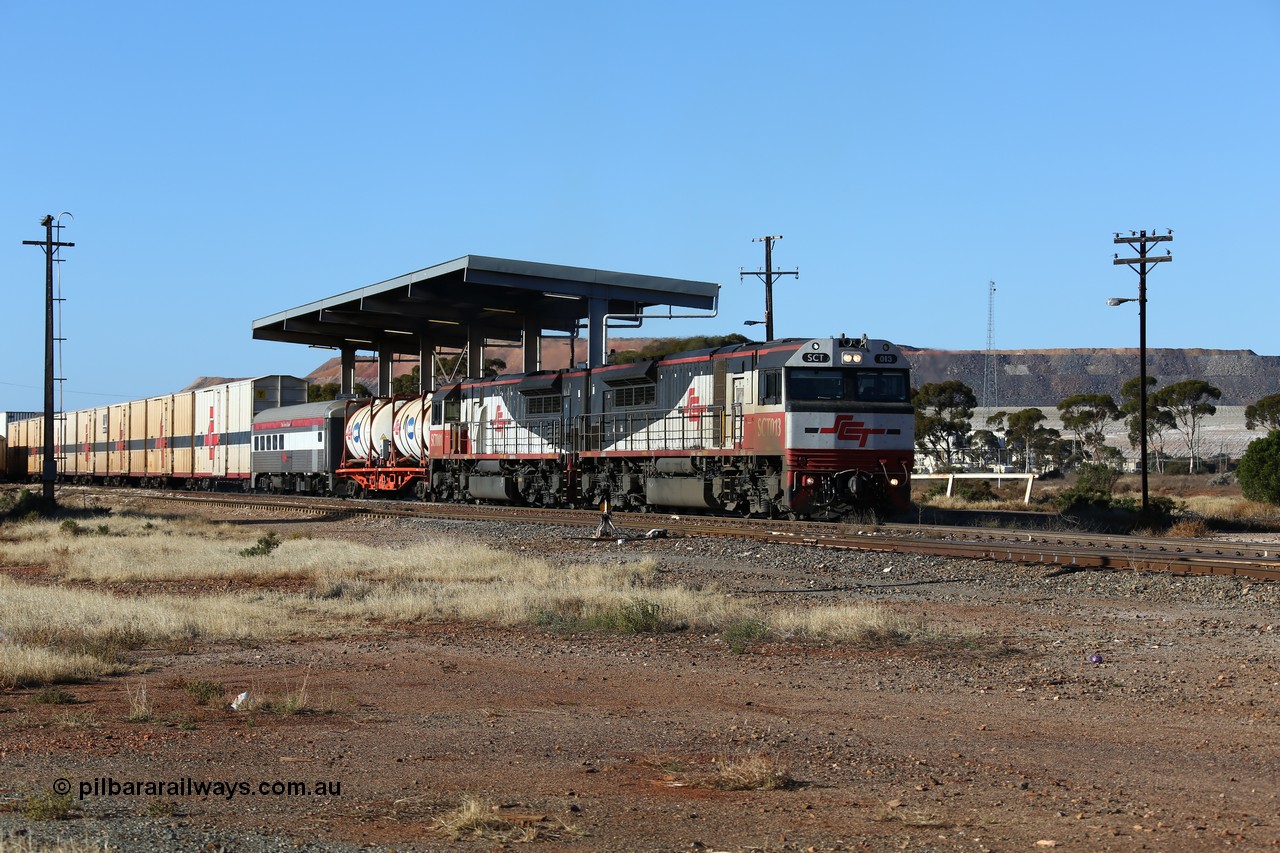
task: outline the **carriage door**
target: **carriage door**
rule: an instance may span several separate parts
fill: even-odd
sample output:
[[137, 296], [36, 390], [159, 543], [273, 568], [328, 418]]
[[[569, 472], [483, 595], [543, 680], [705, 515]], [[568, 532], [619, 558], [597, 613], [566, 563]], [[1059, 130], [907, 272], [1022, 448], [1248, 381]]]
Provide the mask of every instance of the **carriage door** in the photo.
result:
[[733, 379], [732, 400], [732, 407], [730, 417], [732, 444], [736, 448], [741, 448], [743, 439], [744, 411], [746, 376], [735, 375]]

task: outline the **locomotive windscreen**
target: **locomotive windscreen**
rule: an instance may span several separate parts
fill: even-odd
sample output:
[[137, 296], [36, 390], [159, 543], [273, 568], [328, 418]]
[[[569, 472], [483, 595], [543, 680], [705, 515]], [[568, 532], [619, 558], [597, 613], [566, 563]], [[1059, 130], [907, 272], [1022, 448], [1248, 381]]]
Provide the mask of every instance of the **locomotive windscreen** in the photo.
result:
[[883, 370], [789, 368], [786, 373], [787, 395], [789, 401], [907, 402], [910, 398], [906, 372]]

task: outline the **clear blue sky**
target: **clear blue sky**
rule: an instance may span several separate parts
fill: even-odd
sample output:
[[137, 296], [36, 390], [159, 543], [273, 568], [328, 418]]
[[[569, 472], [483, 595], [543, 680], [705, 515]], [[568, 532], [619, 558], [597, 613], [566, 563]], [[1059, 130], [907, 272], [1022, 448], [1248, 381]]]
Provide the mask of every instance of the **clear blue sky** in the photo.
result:
[[1276, 0], [1142, 4], [989, 2], [310, 3], [7, 3], [0, 4], [0, 163], [0, 279], [5, 346], [0, 409], [40, 409], [43, 368], [43, 252], [21, 241], [43, 238], [42, 216], [70, 211], [62, 269], [67, 409], [174, 391], [200, 375], [307, 374], [328, 352], [251, 340], [253, 319], [471, 253], [721, 283], [718, 319], [645, 324], [645, 334], [732, 333], [762, 315], [763, 286], [737, 273], [764, 263], [757, 235], [780, 234], [774, 265], [801, 273], [775, 287], [777, 335], [869, 334], [924, 348], [985, 349], [989, 280], [996, 281], [996, 348], [1136, 347], [1136, 306], [1106, 308], [1106, 297], [1136, 295], [1137, 274], [1111, 264], [1113, 230], [1174, 228], [1173, 260], [1149, 277], [1149, 346], [1242, 349], [1276, 355], [1280, 218], [1280, 9]]

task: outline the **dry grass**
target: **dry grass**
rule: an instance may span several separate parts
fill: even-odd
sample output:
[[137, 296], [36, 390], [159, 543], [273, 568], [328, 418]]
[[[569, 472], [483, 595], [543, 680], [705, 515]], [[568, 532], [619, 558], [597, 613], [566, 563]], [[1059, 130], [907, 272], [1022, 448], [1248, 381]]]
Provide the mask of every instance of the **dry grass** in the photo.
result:
[[504, 843], [528, 843], [538, 841], [551, 841], [583, 835], [580, 830], [548, 815], [537, 813], [503, 813], [503, 808], [488, 798], [466, 794], [458, 807], [434, 820], [433, 828], [454, 841], [466, 839], [496, 841]]
[[108, 841], [70, 840], [60, 839], [56, 841], [46, 842], [34, 840], [26, 836], [20, 837], [0, 837], [0, 853], [115, 853], [120, 849], [109, 845]]
[[136, 685], [126, 684], [126, 691], [130, 708], [125, 720], [132, 722], [146, 722], [151, 720], [153, 716], [153, 711], [146, 680], [142, 680]]
[[724, 790], [739, 791], [784, 790], [795, 788], [798, 784], [787, 767], [778, 757], [760, 754], [751, 754], [740, 758], [721, 760], [710, 782], [711, 786]]
[[1280, 526], [1280, 507], [1268, 504], [1246, 500], [1240, 497], [1222, 496], [1193, 496], [1178, 499], [1180, 506], [1194, 515], [1208, 519], [1220, 519], [1227, 522], [1256, 524], [1263, 526]]
[[[328, 636], [360, 627], [421, 622], [476, 622], [505, 625], [554, 625], [634, 633], [685, 628], [714, 631], [720, 626], [754, 623], [765, 634], [880, 645], [910, 641], [922, 632], [881, 606], [858, 606], [763, 614], [750, 604], [712, 590], [655, 585], [653, 562], [561, 563], [444, 538], [393, 551], [339, 540], [289, 539], [265, 555], [242, 556], [253, 540], [236, 528], [112, 514], [105, 525], [73, 529], [52, 521], [4, 525], [0, 565], [44, 565], [73, 586], [24, 584], [0, 574], [0, 686], [78, 681], [128, 671], [138, 648], [203, 642], [258, 641], [287, 637]], [[253, 588], [242, 592], [127, 595], [86, 588], [83, 583], [219, 583], [239, 578], [253, 579]], [[304, 590], [287, 592], [261, 588], [280, 577], [303, 581]], [[297, 695], [280, 699], [280, 707], [307, 708], [305, 681]]]
[[1175, 538], [1200, 539], [1208, 538], [1214, 535], [1214, 531], [1207, 522], [1199, 518], [1179, 520], [1166, 531], [1164, 535]]
[[822, 639], [855, 644], [878, 646], [889, 644], [900, 644], [927, 637], [936, 637], [936, 633], [928, 629], [918, 620], [913, 622], [882, 605], [874, 604], [860, 604], [834, 607], [824, 607], [802, 610], [786, 610], [774, 612], [767, 617], [770, 627], [781, 635], [809, 639]]
[[52, 649], [10, 642], [0, 642], [0, 689], [9, 690], [18, 686], [86, 681], [114, 672], [118, 670], [99, 659], [86, 654], [60, 652]]

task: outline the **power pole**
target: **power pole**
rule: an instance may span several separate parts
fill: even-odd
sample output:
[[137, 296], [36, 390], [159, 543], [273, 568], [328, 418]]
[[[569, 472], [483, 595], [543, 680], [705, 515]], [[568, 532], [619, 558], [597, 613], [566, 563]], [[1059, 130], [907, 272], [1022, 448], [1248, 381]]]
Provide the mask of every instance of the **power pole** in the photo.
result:
[[[1168, 229], [1166, 235], [1158, 236], [1143, 230], [1136, 233], [1131, 231], [1127, 238], [1115, 233], [1113, 243], [1137, 245], [1139, 254], [1137, 258], [1119, 258], [1118, 254], [1114, 254], [1113, 265], [1128, 265], [1139, 274], [1138, 308], [1140, 332], [1140, 413], [1141, 455], [1140, 459], [1142, 494], [1141, 510], [1145, 517], [1149, 511], [1148, 464], [1148, 439], [1146, 331], [1146, 277], [1149, 267], [1157, 263], [1172, 261], [1171, 252], [1167, 251], [1165, 256], [1149, 256], [1150, 244], [1172, 241], [1172, 231]], [[1129, 299], [1112, 299], [1107, 302], [1113, 306], [1135, 300]]]
[[74, 247], [74, 243], [57, 241], [53, 239], [54, 220], [52, 215], [47, 215], [40, 221], [47, 231], [44, 241], [23, 241], [23, 245], [33, 245], [42, 247], [46, 256], [45, 390], [44, 405], [44, 455], [42, 479], [43, 483], [43, 498], [51, 509], [55, 504], [54, 485], [57, 474], [57, 460], [54, 453], [54, 304], [53, 271], [56, 252], [63, 247]]
[[765, 246], [765, 271], [745, 272], [740, 269], [740, 282], [745, 275], [754, 275], [762, 278], [765, 284], [765, 307], [764, 324], [766, 328], [765, 340], [769, 341], [774, 339], [774, 333], [772, 303], [772, 287], [776, 276], [791, 275], [798, 277], [798, 270], [773, 272], [772, 263], [772, 249], [774, 241], [782, 239], [782, 235], [753, 238], [752, 242], [763, 242]]

